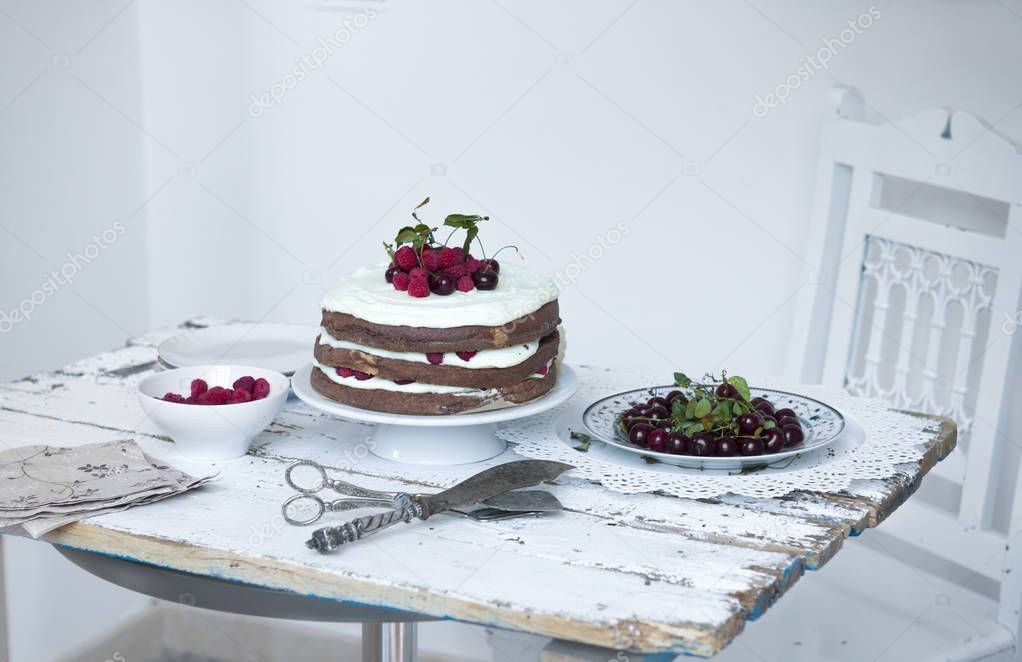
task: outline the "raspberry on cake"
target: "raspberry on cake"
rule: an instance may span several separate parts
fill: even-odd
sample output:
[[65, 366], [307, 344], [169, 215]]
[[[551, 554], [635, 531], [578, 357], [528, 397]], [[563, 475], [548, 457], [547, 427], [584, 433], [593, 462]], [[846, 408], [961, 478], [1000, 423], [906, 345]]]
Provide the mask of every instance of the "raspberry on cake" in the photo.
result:
[[555, 284], [548, 278], [516, 265], [499, 265], [496, 260], [474, 257], [469, 250], [478, 234], [477, 224], [487, 217], [452, 213], [444, 224], [466, 233], [461, 247], [449, 247], [435, 242], [434, 229], [422, 223], [413, 211], [417, 226], [403, 228], [395, 238], [396, 250], [388, 246], [391, 262], [363, 268], [343, 277], [322, 301], [322, 329], [315, 345], [311, 385], [324, 396], [356, 407], [401, 414], [450, 414], [511, 406], [537, 398], [553, 389], [564, 350]]

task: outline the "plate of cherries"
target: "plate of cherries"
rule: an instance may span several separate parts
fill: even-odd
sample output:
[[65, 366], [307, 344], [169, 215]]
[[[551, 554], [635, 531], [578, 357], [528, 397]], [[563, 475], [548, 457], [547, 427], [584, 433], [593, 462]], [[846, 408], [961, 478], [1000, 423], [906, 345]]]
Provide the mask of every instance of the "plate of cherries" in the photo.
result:
[[723, 374], [718, 378], [708, 375], [697, 384], [682, 373], [675, 373], [675, 384], [631, 390], [601, 399], [588, 407], [583, 415], [583, 424], [596, 438], [615, 447], [669, 464], [700, 469], [740, 469], [770, 464], [825, 447], [836, 439], [845, 427], [844, 416], [833, 407], [807, 396], [773, 389], [750, 387], [742, 377]]

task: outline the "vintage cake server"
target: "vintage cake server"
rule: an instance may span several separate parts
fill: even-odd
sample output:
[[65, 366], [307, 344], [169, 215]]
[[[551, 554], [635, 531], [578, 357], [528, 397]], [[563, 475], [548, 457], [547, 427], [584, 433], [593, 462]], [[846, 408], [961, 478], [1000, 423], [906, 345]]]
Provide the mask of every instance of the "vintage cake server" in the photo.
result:
[[332, 551], [343, 545], [360, 539], [400, 522], [409, 522], [414, 518], [425, 520], [436, 513], [463, 508], [515, 489], [531, 486], [557, 478], [560, 474], [574, 467], [564, 463], [542, 460], [524, 460], [498, 465], [473, 476], [444, 491], [432, 495], [412, 494], [399, 494], [394, 498], [399, 507], [383, 513], [359, 518], [338, 526], [317, 529], [306, 543], [309, 548], [324, 553]]
[[[461, 515], [482, 521], [507, 518], [519, 515], [532, 515], [560, 511], [563, 507], [559, 500], [551, 493], [541, 490], [516, 490], [495, 496], [473, 505], [478, 507], [445, 511], [451, 514]], [[290, 497], [282, 504], [282, 515], [287, 523], [298, 526], [306, 526], [316, 522], [329, 512], [338, 512], [370, 507], [380, 507], [394, 509], [400, 509], [400, 504], [395, 501], [396, 493], [386, 493], [388, 498], [343, 498], [331, 501], [327, 501], [314, 494], [297, 494]], [[308, 507], [311, 513], [306, 517], [298, 517], [295, 512]]]
[[441, 513], [461, 516], [480, 521], [494, 521], [526, 516], [536, 516], [563, 510], [563, 505], [553, 494], [544, 490], [515, 490], [484, 500], [469, 510], [461, 509], [453, 509]]

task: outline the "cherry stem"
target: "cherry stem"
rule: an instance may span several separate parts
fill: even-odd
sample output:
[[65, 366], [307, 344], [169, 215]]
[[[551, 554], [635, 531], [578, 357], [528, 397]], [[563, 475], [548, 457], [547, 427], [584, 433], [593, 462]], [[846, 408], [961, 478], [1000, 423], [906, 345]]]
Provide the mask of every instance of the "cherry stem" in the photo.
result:
[[494, 259], [504, 250], [509, 248], [515, 250], [516, 254], [520, 255], [520, 251], [518, 247], [514, 245], [505, 245], [498, 250], [490, 259]]
[[486, 256], [485, 250], [481, 241], [481, 240], [478, 235], [475, 238], [475, 240], [478, 244], [484, 260], [487, 259]]

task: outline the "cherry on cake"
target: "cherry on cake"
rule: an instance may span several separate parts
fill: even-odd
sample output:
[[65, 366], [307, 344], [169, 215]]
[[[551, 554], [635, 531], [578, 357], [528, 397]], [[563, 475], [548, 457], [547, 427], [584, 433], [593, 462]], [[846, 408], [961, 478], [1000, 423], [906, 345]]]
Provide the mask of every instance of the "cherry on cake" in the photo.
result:
[[478, 223], [488, 219], [478, 215], [449, 214], [444, 223], [454, 235], [464, 231], [464, 239], [458, 246], [438, 243], [435, 228], [421, 223], [413, 211], [417, 224], [400, 230], [393, 245], [385, 245], [391, 259], [344, 276], [322, 299], [322, 328], [315, 344], [311, 385], [326, 398], [361, 408], [399, 414], [442, 415], [493, 409], [527, 402], [546, 394], [555, 386], [563, 349], [556, 285], [551, 279], [505, 259], [505, 263], [472, 254], [473, 242], [478, 246]]

